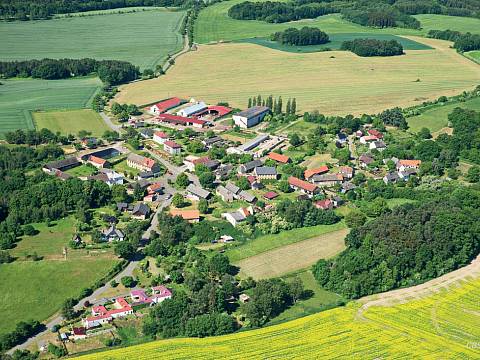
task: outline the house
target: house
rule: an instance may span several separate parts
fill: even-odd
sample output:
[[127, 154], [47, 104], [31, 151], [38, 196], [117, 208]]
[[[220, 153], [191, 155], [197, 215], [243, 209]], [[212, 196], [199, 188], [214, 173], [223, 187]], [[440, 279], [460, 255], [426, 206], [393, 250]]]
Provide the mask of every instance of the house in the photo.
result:
[[328, 199], [322, 199], [324, 200], [320, 200], [314, 203], [314, 206], [318, 209], [326, 210], [330, 210], [334, 208], [334, 205], [332, 200]]
[[87, 162], [97, 168], [106, 168], [110, 166], [110, 163], [106, 160], [96, 156], [92, 155], [90, 155]]
[[256, 197], [254, 195], [247, 191], [243, 190], [242, 189], [238, 195], [238, 198], [245, 201], [249, 203], [253, 203], [256, 201]]
[[124, 233], [120, 230], [116, 228], [115, 224], [112, 224], [108, 229], [104, 229], [102, 232], [102, 240], [107, 242], [122, 241], [126, 238], [125, 237]]
[[368, 135], [366, 136], [362, 136], [360, 139], [360, 143], [365, 144], [369, 143], [370, 142], [379, 140], [376, 136], [372, 135]]
[[189, 210], [171, 209], [170, 211], [170, 215], [173, 216], [179, 216], [183, 218], [183, 219], [192, 223], [195, 223], [200, 221], [200, 212], [197, 210]]
[[386, 145], [383, 141], [375, 141], [370, 143], [369, 148], [370, 150], [374, 150], [374, 149], [379, 151], [383, 151], [387, 146]]
[[415, 175], [418, 173], [418, 169], [414, 168], [406, 168], [398, 171], [398, 174], [401, 179], [405, 181], [406, 181], [411, 177], [409, 176]]
[[157, 163], [153, 160], [139, 155], [134, 153], [130, 153], [127, 158], [127, 166], [128, 166], [141, 171], [150, 171], [154, 173], [156, 173], [159, 171], [159, 167]]
[[266, 193], [263, 196], [264, 198], [268, 200], [272, 200], [279, 196], [276, 192], [270, 191]]
[[75, 157], [70, 157], [65, 159], [56, 161], [50, 162], [44, 165], [43, 170], [43, 171], [52, 175], [56, 173], [57, 171], [61, 171], [62, 172], [75, 167], [81, 165], [81, 162]]
[[93, 137], [86, 137], [82, 139], [81, 138], [80, 142], [83, 147], [92, 148], [96, 147], [99, 143], [99, 141], [97, 138]]
[[169, 138], [168, 134], [162, 131], [155, 131], [153, 134], [153, 140], [159, 144], [163, 145], [168, 139]]
[[130, 291], [130, 296], [132, 303], [132, 307], [145, 304], [153, 305], [153, 300], [147, 295], [145, 290], [143, 289], [135, 289]]
[[202, 199], [206, 200], [211, 197], [211, 193], [208, 191], [204, 189], [193, 184], [189, 184], [186, 189], [188, 198], [195, 201], [200, 201], [198, 200]]
[[232, 236], [226, 235], [222, 235], [218, 240], [219, 243], [229, 243], [234, 241], [234, 238]]
[[231, 202], [234, 200], [235, 196], [235, 194], [228, 190], [228, 189], [221, 185], [219, 185], [216, 189], [216, 193], [223, 201], [227, 202]]
[[248, 162], [239, 166], [238, 172], [241, 174], [246, 174], [252, 172], [255, 168], [263, 165], [263, 162], [260, 160], [254, 160], [249, 162]]
[[317, 193], [318, 193], [319, 189], [316, 185], [300, 179], [292, 176], [288, 178], [288, 182], [291, 188], [292, 188], [308, 195], [311, 197]]
[[245, 303], [249, 301], [250, 299], [250, 297], [246, 294], [241, 294], [239, 297], [239, 301], [243, 303]]
[[348, 140], [348, 139], [347, 135], [341, 132], [337, 134], [337, 137], [336, 142], [340, 143], [341, 144], [345, 144]]
[[378, 139], [382, 139], [384, 137], [383, 133], [382, 133], [379, 131], [375, 129], [371, 129], [367, 130], [368, 134], [372, 136], [374, 136]]
[[232, 193], [233, 193], [235, 197], [239, 194], [240, 190], [240, 188], [234, 184], [230, 182], [227, 182], [225, 186], [226, 189]]
[[267, 158], [268, 158], [275, 161], [280, 163], [285, 164], [289, 163], [291, 160], [288, 156], [274, 152], [272, 152], [268, 154]]
[[249, 128], [256, 125], [261, 122], [266, 115], [270, 112], [270, 108], [263, 106], [255, 106], [250, 108], [233, 115], [234, 124], [242, 128]]
[[277, 171], [275, 167], [264, 166], [261, 166], [254, 168], [254, 173], [257, 178], [262, 180], [265, 179], [273, 179], [273, 180], [277, 179]]
[[343, 166], [339, 167], [339, 172], [344, 178], [348, 179], [352, 179], [354, 174], [354, 170], [352, 167], [348, 166]]
[[396, 163], [396, 167], [398, 171], [404, 171], [407, 169], [414, 169], [418, 170], [419, 169], [421, 164], [421, 160], [400, 160]]
[[164, 190], [164, 186], [160, 183], [153, 183], [148, 186], [147, 189], [148, 194], [162, 194]]
[[202, 139], [202, 144], [208, 148], [210, 148], [214, 146], [218, 146], [222, 144], [223, 143], [223, 139], [222, 138], [218, 136], [214, 136], [214, 137], [207, 138], [203, 140]]
[[329, 170], [328, 166], [320, 166], [322, 167], [311, 169], [309, 169], [304, 171], [304, 175], [305, 179], [309, 180], [313, 175], [322, 174], [327, 173]]
[[154, 133], [154, 130], [150, 128], [144, 128], [140, 130], [139, 129], [139, 134], [145, 139], [149, 139], [153, 137]]
[[383, 178], [384, 183], [387, 184], [392, 183], [396, 183], [400, 178], [397, 172], [388, 172]]
[[84, 319], [83, 323], [86, 329], [99, 326], [111, 322], [114, 318], [124, 317], [128, 315], [133, 314], [133, 309], [124, 298], [121, 297], [116, 299], [113, 305], [114, 309], [108, 311], [103, 305], [97, 306], [92, 307], [92, 316], [88, 317]]
[[346, 182], [341, 185], [341, 193], [347, 193], [347, 192], [355, 189], [356, 187], [353, 183], [349, 182]]
[[121, 185], [123, 184], [125, 179], [123, 175], [116, 172], [110, 169], [104, 168], [105, 169], [100, 169], [100, 174], [89, 177], [87, 178], [89, 179], [91, 178], [99, 180], [104, 182], [108, 185], [110, 186], [117, 185]]
[[224, 218], [235, 227], [240, 223], [244, 221], [248, 216], [253, 215], [253, 209], [250, 205], [248, 208], [240, 208], [236, 211], [232, 212], [222, 213], [222, 217]]
[[312, 176], [311, 181], [315, 184], [322, 187], [331, 187], [337, 184], [338, 184], [342, 183], [344, 179], [342, 174], [338, 173], [336, 174], [330, 174], [316, 175]]
[[204, 102], [198, 102], [194, 104], [183, 109], [182, 109], [176, 113], [178, 116], [187, 117], [191, 116], [204, 110], [208, 107]]
[[183, 162], [184, 164], [190, 172], [194, 172], [195, 170], [195, 166], [199, 164], [205, 164], [211, 160], [206, 156], [202, 157], [201, 157], [190, 155], [188, 155], [184, 160]]
[[360, 165], [361, 167], [365, 168], [367, 167], [374, 162], [374, 158], [369, 155], [365, 154], [363, 154], [359, 157]]
[[355, 132], [355, 136], [358, 138], [360, 138], [365, 134], [360, 130], [359, 130]]
[[171, 299], [172, 295], [172, 293], [169, 289], [162, 285], [157, 285], [159, 286], [155, 286], [151, 287], [152, 294], [151, 297], [154, 303], [159, 303], [167, 299]]
[[215, 173], [217, 179], [219, 180], [223, 179], [228, 176], [233, 169], [233, 165], [229, 164], [223, 164], [225, 165], [220, 165], [220, 167], [216, 169], [214, 173]]
[[138, 173], [137, 178], [138, 180], [143, 179], [147, 179], [152, 178], [155, 174], [153, 172], [149, 171], [141, 171], [143, 172], [139, 172], [139, 175]]
[[173, 155], [180, 154], [182, 149], [181, 145], [180, 145], [173, 141], [168, 140], [163, 143], [164, 147], [164, 151], [165, 151], [171, 155]]
[[134, 207], [131, 214], [133, 218], [141, 220], [145, 220], [150, 214], [150, 210], [149, 206], [143, 203], [139, 203], [134, 206]]
[[124, 212], [128, 210], [128, 204], [124, 202], [120, 202], [116, 204], [117, 211], [122, 212]]
[[150, 107], [150, 112], [153, 114], [157, 115], [163, 113], [168, 110], [181, 105], [185, 103], [186, 101], [177, 97], [173, 97], [155, 104]]
[[337, 196], [334, 196], [332, 199], [332, 200], [334, 207], [338, 207], [342, 205], [344, 202], [344, 201], [341, 197]]
[[73, 327], [72, 331], [73, 339], [74, 341], [84, 339], [87, 337], [86, 328], [84, 327]]

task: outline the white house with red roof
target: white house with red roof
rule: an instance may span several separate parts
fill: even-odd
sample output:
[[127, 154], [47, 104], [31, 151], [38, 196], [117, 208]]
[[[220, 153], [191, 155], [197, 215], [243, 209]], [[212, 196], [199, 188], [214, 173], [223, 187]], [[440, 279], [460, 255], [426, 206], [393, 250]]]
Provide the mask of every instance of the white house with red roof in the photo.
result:
[[128, 155], [127, 160], [127, 166], [134, 168], [141, 171], [150, 171], [154, 173], [158, 171], [158, 164], [152, 159], [147, 158], [143, 156], [133, 153], [132, 153]]
[[165, 100], [155, 104], [150, 107], [150, 112], [157, 115], [163, 113], [168, 110], [172, 108], [176, 107], [186, 102], [186, 101], [177, 97], [172, 97], [172, 98]]
[[316, 185], [311, 183], [292, 176], [288, 178], [288, 182], [291, 188], [292, 188], [306, 194], [310, 197], [311, 197], [317, 193], [318, 193], [319, 189]]
[[87, 162], [91, 164], [97, 168], [104, 168], [109, 167], [109, 162], [106, 160], [102, 158], [92, 155], [90, 155]]
[[159, 303], [163, 301], [172, 297], [172, 293], [169, 289], [162, 285], [158, 285], [160, 286], [155, 286], [151, 288], [152, 292], [151, 298], [155, 303]]
[[396, 165], [398, 171], [404, 171], [407, 169], [414, 169], [418, 170], [419, 169], [422, 162], [420, 161], [422, 160], [399, 160]]
[[128, 315], [133, 314], [133, 310], [129, 303], [122, 297], [118, 297], [115, 301], [113, 305], [113, 309], [107, 310], [105, 306], [101, 305], [92, 307], [92, 316], [85, 318], [83, 322], [86, 329], [102, 325], [111, 322], [114, 318], [124, 317]]
[[162, 131], [155, 131], [153, 135], [153, 140], [159, 144], [163, 145], [165, 141], [167, 141], [169, 138], [168, 134]]
[[163, 143], [164, 147], [164, 151], [165, 151], [172, 155], [180, 154], [182, 149], [181, 145], [180, 145], [173, 141], [169, 140], [168, 140]]

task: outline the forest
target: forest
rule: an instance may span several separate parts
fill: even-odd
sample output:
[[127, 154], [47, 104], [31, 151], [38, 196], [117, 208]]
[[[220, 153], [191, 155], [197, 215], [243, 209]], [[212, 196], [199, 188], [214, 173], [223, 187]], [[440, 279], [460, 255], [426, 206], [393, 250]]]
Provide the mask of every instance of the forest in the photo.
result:
[[50, 80], [63, 79], [78, 76], [86, 76], [95, 72], [103, 82], [108, 85], [116, 85], [128, 82], [137, 79], [140, 73], [138, 68], [128, 62], [113, 60], [98, 60], [86, 58], [84, 59], [49, 59], [20, 61], [0, 62], [0, 76], [5, 78], [20, 77], [29, 77]]
[[442, 193], [441, 198], [436, 194], [431, 195], [435, 200], [414, 204], [408, 204], [386, 211], [377, 218], [351, 231], [346, 240], [347, 249], [333, 260], [320, 260], [313, 268], [314, 276], [321, 286], [350, 298], [356, 298], [400, 287], [411, 286], [440, 276], [468, 264], [480, 251], [479, 224], [477, 220], [480, 216], [480, 193], [478, 188], [467, 188], [459, 187]]
[[361, 39], [355, 39], [351, 41], [344, 41], [341, 46], [341, 50], [351, 51], [352, 52], [359, 56], [365, 57], [378, 56], [394, 56], [403, 54], [403, 47], [398, 41], [394, 40]]
[[475, 50], [480, 50], [480, 35], [476, 34], [466, 33], [462, 33], [457, 31], [447, 30], [430, 30], [427, 36], [432, 38], [446, 40], [454, 42], [454, 48], [459, 52], [465, 52]]
[[271, 35], [271, 40], [279, 42], [283, 44], [302, 46], [324, 44], [329, 42], [329, 36], [324, 32], [317, 28], [308, 27], [304, 27], [300, 29], [293, 28], [289, 28], [281, 32], [277, 32]]
[[7, 20], [19, 20], [23, 21], [30, 20], [48, 19], [55, 14], [66, 14], [70, 13], [121, 8], [140, 6], [158, 6], [162, 7], [181, 6], [187, 1], [181, 0], [75, 0], [71, 1], [53, 0], [0, 0], [0, 19]]

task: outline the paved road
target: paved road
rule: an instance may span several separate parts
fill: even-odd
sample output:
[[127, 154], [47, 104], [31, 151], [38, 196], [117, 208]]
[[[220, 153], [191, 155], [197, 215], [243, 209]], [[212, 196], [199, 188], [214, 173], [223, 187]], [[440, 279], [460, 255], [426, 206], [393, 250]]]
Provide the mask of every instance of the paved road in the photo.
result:
[[108, 116], [103, 112], [99, 112], [100, 115], [108, 127], [112, 130], [120, 133], [122, 131], [122, 127], [113, 123], [109, 116]]
[[185, 171], [187, 170], [187, 169], [185, 165], [179, 167], [175, 165], [174, 165], [167, 160], [161, 157], [161, 156], [150, 150], [147, 150], [149, 154], [153, 157], [159, 162], [166, 167], [168, 171], [172, 174], [171, 179], [171, 180], [175, 181], [176, 177], [181, 173], [186, 173], [190, 181], [197, 186], [201, 187], [198, 177], [194, 174]]

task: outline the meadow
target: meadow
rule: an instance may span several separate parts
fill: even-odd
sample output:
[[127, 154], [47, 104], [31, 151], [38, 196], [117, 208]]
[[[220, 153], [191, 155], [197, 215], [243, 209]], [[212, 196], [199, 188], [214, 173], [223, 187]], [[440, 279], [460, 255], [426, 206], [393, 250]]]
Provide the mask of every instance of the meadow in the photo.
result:
[[121, 60], [128, 61], [142, 68], [153, 68], [169, 54], [180, 50], [183, 46], [182, 36], [178, 32], [185, 13], [181, 11], [170, 11], [163, 9], [151, 9], [153, 10], [124, 14], [116, 13], [92, 16], [75, 16], [67, 18], [60, 18], [47, 21], [35, 21], [4, 23], [0, 23], [0, 48], [10, 50], [1, 52], [0, 60], [18, 60], [50, 58], [87, 58]]
[[478, 51], [472, 51], [465, 53], [465, 57], [466, 56], [470, 59], [471, 59], [476, 62], [480, 64], [480, 50], [476, 50]]
[[448, 42], [414, 37], [413, 40], [435, 48], [431, 50], [407, 50], [406, 55], [387, 58], [361, 58], [349, 52], [338, 51], [310, 53], [294, 53], [282, 52], [251, 44], [236, 43], [200, 46], [197, 51], [188, 53], [177, 59], [176, 64], [166, 75], [155, 79], [124, 85], [116, 98], [116, 102], [142, 105], [171, 96], [192, 97], [214, 103], [227, 99], [231, 106], [242, 108], [246, 106], [248, 98], [256, 94], [281, 96], [285, 99], [296, 97], [298, 111], [318, 110], [327, 115], [374, 113], [390, 107], [415, 105], [442, 95], [453, 95], [478, 85], [480, 78], [480, 66], [451, 50]]
[[348, 233], [348, 229], [342, 229], [325, 233], [302, 241], [298, 241], [294, 243], [263, 252], [236, 262], [235, 265], [240, 266], [240, 275], [247, 277], [249, 276], [255, 279], [260, 279], [276, 277], [310, 267], [320, 259], [325, 259], [333, 257], [345, 249], [344, 239]]
[[351, 359], [410, 358], [421, 359], [469, 359], [478, 358], [479, 351], [476, 345], [480, 337], [479, 316], [480, 279], [466, 281], [423, 298], [410, 300], [402, 304], [370, 307], [359, 316], [360, 302], [351, 302], [347, 306], [329, 310], [288, 322], [260, 329], [223, 336], [200, 339], [189, 338], [162, 340], [135, 346], [80, 356], [80, 360], [114, 359], [135, 360], [151, 359], [159, 357], [173, 359], [216, 359], [220, 358], [237, 359], [293, 358], [298, 359], [324, 358]]
[[31, 113], [33, 111], [42, 111], [54, 109], [76, 109], [88, 107], [93, 96], [100, 88], [102, 84], [99, 78], [89, 77], [75, 79], [59, 80], [17, 79], [2, 80], [2, 85], [0, 85], [0, 134], [18, 129], [34, 129], [34, 125]]
[[418, 15], [413, 16], [421, 22], [422, 29], [425, 34], [430, 30], [453, 30], [465, 33], [468, 32], [473, 33], [480, 34], [480, 19], [465, 17], [451, 16], [432, 14], [422, 14]]
[[436, 107], [426, 111], [419, 115], [408, 118], [407, 119], [409, 127], [409, 131], [413, 132], [417, 132], [424, 127], [429, 129], [432, 133], [440, 130], [448, 125], [448, 115], [457, 107], [480, 111], [480, 98], [473, 98], [475, 99], [468, 100], [464, 102], [460, 102]]
[[65, 135], [72, 134], [78, 134], [79, 131], [84, 130], [89, 131], [94, 136], [100, 137], [105, 131], [110, 130], [98, 113], [90, 109], [81, 109], [79, 110], [49, 111], [35, 112], [32, 114], [35, 127], [38, 129], [46, 128], [55, 133], [58, 132]]

